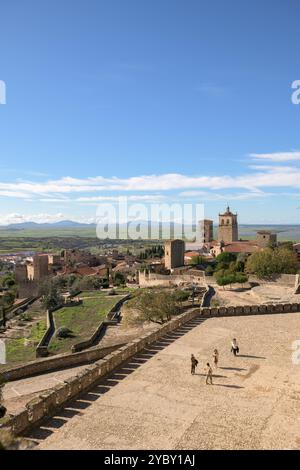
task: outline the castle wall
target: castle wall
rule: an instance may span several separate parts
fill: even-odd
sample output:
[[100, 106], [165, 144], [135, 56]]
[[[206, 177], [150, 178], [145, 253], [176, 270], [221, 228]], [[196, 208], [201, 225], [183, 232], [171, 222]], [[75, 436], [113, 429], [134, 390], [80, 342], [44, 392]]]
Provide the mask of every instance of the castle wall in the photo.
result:
[[199, 275], [191, 275], [187, 274], [181, 275], [162, 275], [153, 273], [139, 272], [139, 285], [142, 287], [170, 287], [170, 286], [195, 283], [201, 286], [206, 286], [204, 272], [199, 271]]

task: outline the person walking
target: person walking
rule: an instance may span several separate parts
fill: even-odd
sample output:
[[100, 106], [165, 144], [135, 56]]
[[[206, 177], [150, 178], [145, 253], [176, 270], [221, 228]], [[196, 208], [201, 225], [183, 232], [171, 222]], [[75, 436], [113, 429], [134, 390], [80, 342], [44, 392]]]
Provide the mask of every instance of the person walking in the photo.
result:
[[235, 357], [239, 352], [239, 346], [238, 346], [236, 338], [233, 338], [231, 345], [231, 353], [232, 351]]
[[218, 368], [219, 357], [219, 353], [217, 349], [215, 349], [213, 355], [214, 362], [215, 368]]
[[207, 371], [206, 380], [206, 384], [207, 384], [211, 383], [209, 384], [213, 385], [212, 378], [212, 368], [208, 362], [207, 364], [206, 373]]
[[191, 374], [194, 375], [195, 373], [196, 368], [198, 364], [198, 361], [192, 353], [191, 355]]

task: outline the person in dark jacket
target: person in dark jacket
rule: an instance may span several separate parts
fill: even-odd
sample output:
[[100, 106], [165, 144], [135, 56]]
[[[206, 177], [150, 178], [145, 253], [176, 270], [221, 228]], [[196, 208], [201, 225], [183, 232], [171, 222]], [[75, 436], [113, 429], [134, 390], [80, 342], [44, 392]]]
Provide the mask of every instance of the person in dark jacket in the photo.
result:
[[198, 361], [192, 353], [191, 358], [191, 374], [194, 375], [195, 373], [196, 368], [198, 364]]

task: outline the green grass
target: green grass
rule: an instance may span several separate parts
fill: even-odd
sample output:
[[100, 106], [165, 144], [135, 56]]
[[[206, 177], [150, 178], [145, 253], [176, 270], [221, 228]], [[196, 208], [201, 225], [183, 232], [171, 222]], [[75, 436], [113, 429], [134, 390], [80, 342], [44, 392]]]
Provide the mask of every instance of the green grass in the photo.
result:
[[[25, 346], [25, 338], [21, 338], [17, 339], [10, 339], [6, 341], [6, 357], [7, 365], [0, 365], [0, 370], [5, 368], [9, 366], [13, 366], [19, 364], [35, 360], [36, 358], [36, 345]], [[47, 328], [46, 324], [46, 320], [42, 320], [32, 326], [29, 337], [27, 337], [28, 340], [33, 341], [37, 343], [41, 340]]]
[[93, 292], [82, 292], [79, 297], [89, 297], [84, 299], [82, 305], [61, 308], [54, 313], [56, 328], [66, 327], [72, 331], [74, 337], [63, 339], [53, 337], [49, 346], [49, 351], [53, 353], [60, 353], [70, 351], [73, 344], [80, 342], [89, 338], [99, 324], [105, 317], [109, 311], [124, 295], [120, 295], [108, 296], [106, 292], [97, 291]]
[[[7, 358], [6, 356], [7, 364], [5, 365], [0, 365], [0, 370], [7, 367], [16, 365], [30, 361], [35, 360], [36, 356], [35, 349], [37, 349], [33, 346], [24, 346], [24, 337], [19, 339], [6, 339], [6, 346]], [[46, 314], [45, 309], [39, 301], [35, 301], [26, 311], [26, 315], [36, 322], [28, 326], [29, 332], [30, 330], [28, 339], [32, 341], [39, 342], [41, 339], [46, 329]]]

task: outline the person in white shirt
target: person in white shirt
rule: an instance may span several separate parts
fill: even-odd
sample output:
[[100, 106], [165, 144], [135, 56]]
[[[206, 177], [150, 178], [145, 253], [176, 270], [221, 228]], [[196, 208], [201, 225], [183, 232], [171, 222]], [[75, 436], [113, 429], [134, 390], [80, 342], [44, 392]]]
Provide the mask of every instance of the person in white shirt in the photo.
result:
[[236, 338], [233, 338], [231, 345], [231, 353], [232, 351], [235, 357], [239, 352], [239, 349]]

